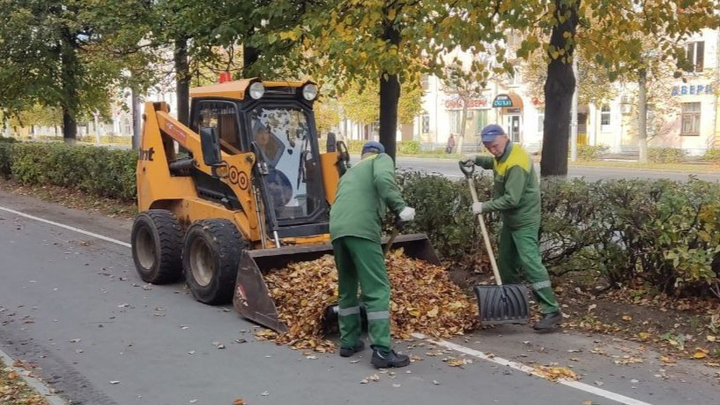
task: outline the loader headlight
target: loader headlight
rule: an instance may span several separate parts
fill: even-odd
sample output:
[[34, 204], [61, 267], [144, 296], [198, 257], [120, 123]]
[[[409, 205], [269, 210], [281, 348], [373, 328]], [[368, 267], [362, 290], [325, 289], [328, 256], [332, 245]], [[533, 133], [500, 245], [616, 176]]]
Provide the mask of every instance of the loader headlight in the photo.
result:
[[315, 99], [316, 98], [318, 93], [318, 89], [316, 85], [312, 83], [309, 83], [304, 86], [302, 90], [303, 96], [307, 101], [311, 101]]
[[263, 84], [259, 82], [254, 82], [256, 83], [251, 84], [249, 88], [249, 90], [251, 98], [256, 99], [256, 100], [260, 98], [264, 95], [265, 89]]

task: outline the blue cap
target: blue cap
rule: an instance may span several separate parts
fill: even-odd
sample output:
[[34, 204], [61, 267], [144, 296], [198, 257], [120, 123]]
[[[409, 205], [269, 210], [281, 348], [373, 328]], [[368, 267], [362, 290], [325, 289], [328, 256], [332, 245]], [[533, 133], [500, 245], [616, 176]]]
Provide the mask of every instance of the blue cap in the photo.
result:
[[362, 149], [362, 154], [369, 153], [382, 153], [386, 152], [384, 147], [381, 143], [374, 141], [369, 141], [364, 144], [364, 145]]
[[505, 133], [502, 127], [496, 124], [490, 124], [483, 128], [481, 132], [481, 138], [482, 142], [490, 142], [494, 141], [497, 137], [505, 134]]

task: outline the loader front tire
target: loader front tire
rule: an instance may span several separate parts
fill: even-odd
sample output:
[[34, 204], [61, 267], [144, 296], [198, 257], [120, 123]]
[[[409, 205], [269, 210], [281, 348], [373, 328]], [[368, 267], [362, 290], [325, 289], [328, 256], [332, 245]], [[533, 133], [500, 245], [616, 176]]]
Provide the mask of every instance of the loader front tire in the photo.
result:
[[232, 299], [241, 254], [246, 245], [236, 226], [230, 221], [223, 219], [200, 220], [192, 225], [186, 233], [183, 252], [183, 269], [186, 281], [195, 299], [206, 304], [215, 305], [229, 303]]
[[137, 271], [143, 281], [154, 284], [164, 284], [176, 281], [182, 273], [182, 261], [181, 256], [183, 232], [176, 216], [170, 211], [159, 209], [153, 209], [140, 213], [135, 219], [131, 234], [132, 253]]

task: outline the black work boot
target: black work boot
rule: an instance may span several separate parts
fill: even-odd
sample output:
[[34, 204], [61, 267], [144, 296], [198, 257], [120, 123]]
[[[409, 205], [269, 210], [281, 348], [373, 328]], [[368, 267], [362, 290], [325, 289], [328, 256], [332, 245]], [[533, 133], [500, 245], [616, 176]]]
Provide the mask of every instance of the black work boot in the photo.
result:
[[378, 349], [374, 349], [371, 362], [374, 367], [379, 368], [389, 368], [394, 367], [396, 368], [408, 366], [410, 364], [410, 360], [408, 356], [401, 354], [397, 354], [393, 349], [388, 353], [382, 351]]
[[540, 332], [546, 332], [551, 331], [561, 325], [562, 319], [562, 315], [560, 311], [556, 311], [556, 312], [545, 314], [542, 319], [533, 325], [533, 329]]
[[340, 347], [340, 348], [339, 352], [341, 357], [349, 357], [358, 352], [360, 352], [364, 350], [365, 346], [363, 342], [364, 341], [358, 341], [358, 342], [354, 347], [350, 348]]

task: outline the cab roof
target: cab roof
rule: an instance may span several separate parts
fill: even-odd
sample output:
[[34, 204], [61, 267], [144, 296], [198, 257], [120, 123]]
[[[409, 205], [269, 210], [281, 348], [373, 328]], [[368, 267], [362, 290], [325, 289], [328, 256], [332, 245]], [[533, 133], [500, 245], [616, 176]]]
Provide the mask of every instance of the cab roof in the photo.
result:
[[307, 83], [299, 81], [262, 81], [255, 78], [244, 79], [209, 85], [190, 89], [190, 96], [194, 98], [223, 98], [240, 100], [244, 99], [247, 90], [251, 84], [258, 81], [262, 83], [266, 89], [270, 89], [274, 87], [300, 87]]

